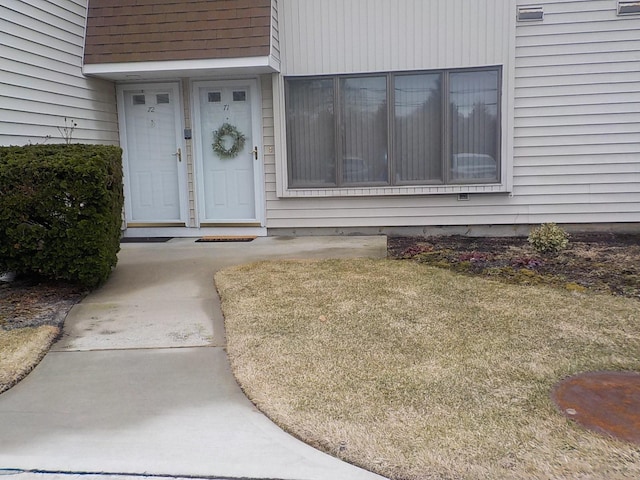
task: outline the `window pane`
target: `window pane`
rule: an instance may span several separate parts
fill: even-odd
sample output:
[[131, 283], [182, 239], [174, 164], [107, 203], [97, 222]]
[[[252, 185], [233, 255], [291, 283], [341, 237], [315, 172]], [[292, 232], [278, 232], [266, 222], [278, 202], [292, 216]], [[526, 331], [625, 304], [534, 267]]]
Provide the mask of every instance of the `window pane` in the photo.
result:
[[286, 115], [287, 143], [289, 186], [294, 187], [329, 186], [336, 185], [335, 153], [334, 94], [333, 79], [287, 80]]
[[420, 182], [442, 179], [442, 78], [440, 74], [425, 74], [423, 75], [403, 75], [394, 77], [395, 107], [395, 127], [394, 131], [395, 153], [395, 177], [397, 181], [406, 182], [411, 181]]
[[348, 184], [383, 182], [388, 182], [387, 153], [387, 102], [386, 77], [365, 77], [361, 78], [342, 78], [340, 83], [341, 93], [341, 121], [340, 129], [342, 137], [342, 175], [343, 183]]
[[498, 163], [498, 71], [493, 71], [450, 73], [450, 126], [449, 138], [451, 149], [450, 173], [452, 182], [486, 182], [497, 181], [499, 172]]

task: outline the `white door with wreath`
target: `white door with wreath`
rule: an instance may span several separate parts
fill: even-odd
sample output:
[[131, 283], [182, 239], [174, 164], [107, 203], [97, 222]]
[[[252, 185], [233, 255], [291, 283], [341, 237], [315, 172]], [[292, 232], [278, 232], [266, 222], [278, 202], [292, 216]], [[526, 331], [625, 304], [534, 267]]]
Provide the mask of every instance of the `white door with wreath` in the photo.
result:
[[199, 222], [201, 226], [228, 224], [254, 224], [260, 221], [258, 203], [260, 199], [261, 185], [259, 181], [260, 154], [259, 150], [260, 114], [256, 80], [245, 80], [230, 82], [194, 82], [194, 101], [195, 127], [194, 138], [196, 145]]

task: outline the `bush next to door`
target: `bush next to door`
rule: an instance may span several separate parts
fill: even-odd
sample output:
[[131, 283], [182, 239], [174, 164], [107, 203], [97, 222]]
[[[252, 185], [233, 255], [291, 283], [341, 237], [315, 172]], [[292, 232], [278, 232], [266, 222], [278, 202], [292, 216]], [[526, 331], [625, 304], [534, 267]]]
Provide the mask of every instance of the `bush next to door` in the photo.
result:
[[121, 215], [123, 204], [122, 175], [122, 150], [114, 146], [71, 144], [67, 145], [31, 145], [20, 147], [0, 147], [0, 271], [11, 271], [76, 282], [88, 287], [94, 287], [105, 281], [116, 264], [121, 232]]

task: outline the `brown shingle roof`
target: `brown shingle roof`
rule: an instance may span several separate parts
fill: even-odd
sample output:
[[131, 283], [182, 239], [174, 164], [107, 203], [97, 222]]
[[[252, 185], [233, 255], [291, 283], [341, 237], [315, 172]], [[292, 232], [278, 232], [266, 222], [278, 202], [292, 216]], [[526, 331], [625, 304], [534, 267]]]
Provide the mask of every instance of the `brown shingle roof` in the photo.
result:
[[88, 13], [84, 64], [227, 58], [269, 55], [270, 43], [271, 0], [90, 0]]

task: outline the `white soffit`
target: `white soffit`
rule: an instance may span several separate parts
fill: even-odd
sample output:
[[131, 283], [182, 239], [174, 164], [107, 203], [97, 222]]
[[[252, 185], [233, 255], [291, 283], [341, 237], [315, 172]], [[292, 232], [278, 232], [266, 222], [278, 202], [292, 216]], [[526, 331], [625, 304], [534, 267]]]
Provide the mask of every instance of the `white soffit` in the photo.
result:
[[182, 77], [199, 77], [265, 74], [279, 72], [280, 68], [279, 62], [268, 55], [261, 57], [250, 57], [223, 59], [135, 62], [88, 64], [83, 65], [83, 75], [94, 76], [110, 80], [127, 81], [149, 80]]

